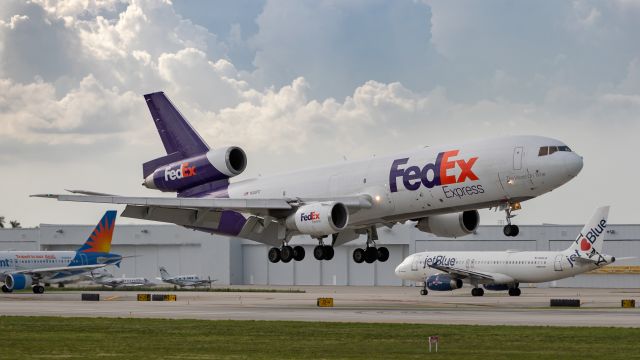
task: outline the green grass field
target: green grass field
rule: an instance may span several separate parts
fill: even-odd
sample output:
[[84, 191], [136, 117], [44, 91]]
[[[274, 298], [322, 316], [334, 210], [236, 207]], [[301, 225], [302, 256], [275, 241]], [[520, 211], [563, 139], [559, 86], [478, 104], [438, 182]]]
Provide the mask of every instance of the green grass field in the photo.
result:
[[[608, 328], [582, 328], [432, 325], [249, 321], [208, 321], [186, 320], [28, 317], [0, 317], [0, 331], [3, 335], [0, 359], [83, 359], [98, 358], [121, 359], [284, 359], [358, 358], [381, 359], [399, 358], [484, 359], [626, 359], [640, 359], [640, 329]], [[440, 335], [440, 353], [429, 353], [426, 338], [430, 335]]]

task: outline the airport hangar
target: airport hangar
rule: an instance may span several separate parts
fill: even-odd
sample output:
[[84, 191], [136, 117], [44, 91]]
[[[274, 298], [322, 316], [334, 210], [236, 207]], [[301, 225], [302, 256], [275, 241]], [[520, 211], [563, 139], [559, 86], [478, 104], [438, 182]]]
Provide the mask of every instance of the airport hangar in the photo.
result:
[[[387, 262], [357, 264], [352, 259], [352, 252], [357, 247], [364, 247], [365, 237], [336, 248], [333, 261], [316, 261], [311, 250], [318, 242], [308, 237], [295, 237], [292, 243], [305, 245], [306, 255], [304, 261], [272, 264], [266, 259], [269, 246], [250, 241], [199, 232], [172, 225], [150, 224], [146, 225], [116, 225], [111, 251], [131, 258], [124, 259], [120, 268], [113, 267], [110, 271], [116, 276], [141, 276], [153, 279], [159, 276], [158, 267], [165, 266], [171, 274], [196, 274], [218, 280], [219, 285], [329, 285], [388, 286], [414, 285], [394, 277], [394, 270], [404, 257], [418, 251], [473, 250], [559, 250], [567, 248], [581, 229], [583, 225], [520, 225], [520, 235], [516, 238], [505, 237], [502, 233], [502, 225], [481, 226], [472, 234], [456, 239], [440, 238], [420, 231], [409, 224], [380, 229], [378, 245], [388, 247], [391, 254]], [[36, 228], [0, 230], [0, 250], [75, 250], [82, 244], [95, 225], [65, 225], [43, 224]], [[634, 259], [585, 274], [541, 286], [615, 288], [640, 288], [640, 259]], [[608, 225], [603, 252], [617, 257], [640, 256], [640, 225], [613, 225]]]

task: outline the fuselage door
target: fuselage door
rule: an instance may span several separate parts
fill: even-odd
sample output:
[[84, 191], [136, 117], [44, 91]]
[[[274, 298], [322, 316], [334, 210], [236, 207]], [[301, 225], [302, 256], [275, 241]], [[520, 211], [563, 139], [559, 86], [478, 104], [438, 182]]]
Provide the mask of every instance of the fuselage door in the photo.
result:
[[513, 157], [513, 170], [522, 170], [523, 149], [522, 145], [514, 148]]
[[411, 267], [411, 271], [417, 271], [421, 258], [420, 256], [414, 256]]
[[561, 256], [560, 254], [556, 256], [554, 266], [554, 270], [557, 271], [562, 271], [562, 254]]

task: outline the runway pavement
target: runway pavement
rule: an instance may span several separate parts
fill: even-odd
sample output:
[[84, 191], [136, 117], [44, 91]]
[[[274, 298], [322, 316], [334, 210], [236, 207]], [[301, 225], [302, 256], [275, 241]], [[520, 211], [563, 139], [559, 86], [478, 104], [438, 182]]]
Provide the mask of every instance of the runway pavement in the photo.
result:
[[[418, 288], [406, 287], [359, 287], [311, 286], [294, 288], [307, 293], [198, 292], [175, 292], [178, 302], [140, 302], [136, 300], [137, 291], [103, 291], [99, 302], [80, 301], [80, 292], [49, 292], [39, 295], [27, 293], [21, 294], [0, 294], [0, 315], [41, 316], [69, 316], [204, 319], [321, 321], [454, 324], [584, 326], [640, 327], [640, 289], [588, 289], [524, 288], [521, 297], [510, 297], [503, 292], [486, 292], [484, 297], [471, 297], [467, 288], [452, 292], [430, 292], [428, 296], [419, 295]], [[581, 299], [582, 308], [549, 308], [550, 298]], [[334, 308], [318, 308], [315, 301], [319, 297], [334, 297]], [[638, 307], [631, 309], [621, 309], [621, 299], [635, 299]], [[290, 287], [270, 287], [284, 289]]]

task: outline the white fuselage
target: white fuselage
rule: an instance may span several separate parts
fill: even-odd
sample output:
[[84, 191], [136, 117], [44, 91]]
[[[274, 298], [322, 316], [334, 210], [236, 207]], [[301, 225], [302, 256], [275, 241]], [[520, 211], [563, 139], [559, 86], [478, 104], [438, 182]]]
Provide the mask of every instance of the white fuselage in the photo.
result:
[[[490, 274], [496, 281], [479, 281], [479, 283], [492, 284], [537, 283], [552, 281], [574, 276], [578, 274], [590, 271], [599, 267], [594, 263], [576, 261], [569, 250], [562, 251], [468, 251], [424, 252], [414, 254], [406, 258], [395, 270], [396, 275], [402, 279], [423, 282], [431, 275], [441, 274], [442, 271], [429, 267], [432, 263], [437, 263], [449, 267], [456, 267], [467, 271]], [[462, 280], [468, 282], [467, 278]]]
[[76, 251], [0, 251], [0, 274], [9, 274], [17, 271], [43, 269], [44, 268], [52, 268], [69, 266], [76, 255]]
[[[557, 188], [577, 175], [582, 167], [582, 158], [567, 148], [562, 142], [550, 138], [535, 136], [512, 136], [462, 144], [428, 147], [395, 155], [342, 163], [335, 165], [252, 179], [229, 184], [228, 197], [233, 198], [327, 198], [368, 194], [374, 201], [373, 207], [350, 214], [349, 227], [356, 227], [378, 222], [404, 221], [437, 214], [490, 207], [505, 203], [528, 200]], [[567, 150], [539, 157], [539, 148], [545, 146], [561, 146]]]
[[196, 275], [179, 275], [181, 276], [176, 276], [168, 278], [163, 278], [162, 281], [172, 284], [180, 286], [195, 286], [203, 284], [205, 281], [201, 279]]
[[114, 287], [129, 287], [136, 286], [153, 285], [148, 279], [142, 277], [130, 278], [126, 278], [104, 278], [95, 280], [96, 283], [107, 286]]

